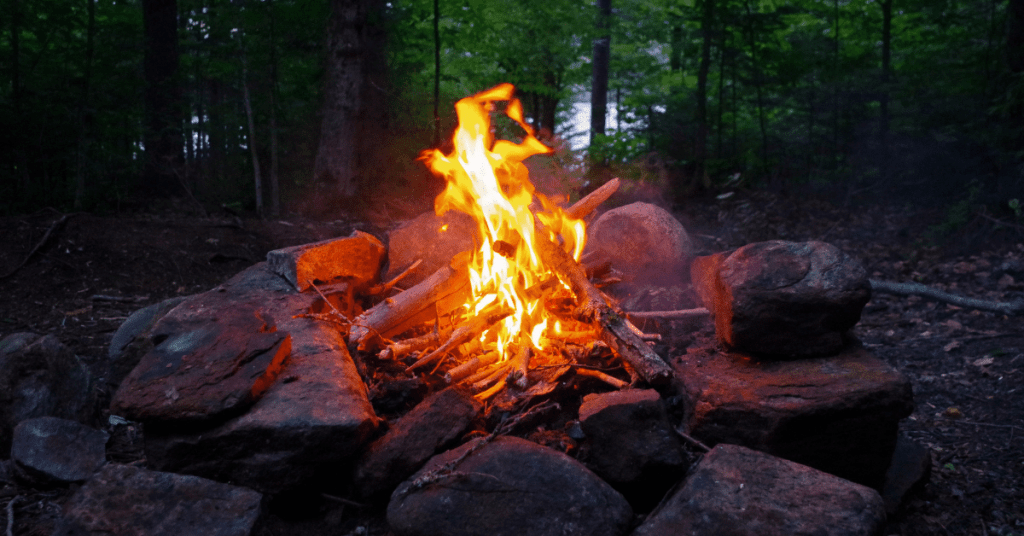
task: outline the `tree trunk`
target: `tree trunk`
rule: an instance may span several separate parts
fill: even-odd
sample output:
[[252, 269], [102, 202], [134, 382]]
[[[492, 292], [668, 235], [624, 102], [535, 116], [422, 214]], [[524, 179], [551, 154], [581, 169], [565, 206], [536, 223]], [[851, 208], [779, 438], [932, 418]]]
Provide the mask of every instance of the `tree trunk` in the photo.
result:
[[889, 132], [890, 127], [889, 104], [889, 86], [891, 75], [891, 33], [892, 11], [892, 0], [883, 0], [881, 4], [883, 18], [882, 33], [882, 63], [880, 109], [879, 141], [881, 157], [880, 173], [882, 180], [887, 180], [890, 174], [890, 155]]
[[381, 27], [384, 4], [383, 0], [331, 0], [332, 9], [329, 21], [326, 76], [319, 147], [314, 167], [314, 181], [329, 185], [341, 198], [350, 199], [357, 195], [368, 171], [373, 170], [372, 151], [374, 144], [382, 143], [379, 136], [374, 135], [383, 125], [383, 50], [384, 35]]
[[694, 189], [710, 187], [706, 166], [707, 156], [708, 122], [707, 104], [708, 94], [707, 88], [711, 59], [712, 40], [713, 36], [712, 27], [714, 19], [714, 6], [715, 0], [704, 0], [701, 28], [702, 38], [701, 62], [698, 71], [698, 76], [696, 92], [697, 106], [696, 116], [697, 130], [695, 144], [695, 163], [694, 176], [691, 188]]
[[180, 107], [181, 89], [178, 73], [179, 63], [177, 13], [177, 0], [142, 0], [144, 26], [145, 132], [144, 137], [145, 159], [141, 190], [150, 195], [157, 196], [178, 195], [182, 193], [182, 187], [179, 181], [181, 171], [183, 141], [182, 132], [183, 114]]
[[1007, 12], [1007, 61], [1008, 65], [1013, 72], [1024, 72], [1024, 0], [1009, 0]]
[[611, 16], [611, 0], [597, 0], [598, 11], [596, 25], [598, 36], [593, 45], [592, 82], [591, 107], [591, 143], [595, 141], [595, 136], [605, 134], [607, 107], [608, 79], [610, 56], [610, 47], [609, 20]]
[[279, 175], [278, 123], [277, 117], [278, 68], [274, 3], [268, 0], [267, 5], [270, 16], [270, 55], [271, 68], [270, 93], [270, 178], [270, 215], [276, 217], [280, 215], [281, 209]]
[[766, 120], [764, 108], [763, 89], [763, 75], [757, 57], [757, 49], [756, 30], [754, 26], [754, 19], [751, 6], [748, 0], [746, 6], [749, 22], [748, 29], [748, 38], [751, 56], [751, 62], [754, 69], [754, 79], [756, 94], [758, 116], [762, 145], [761, 156], [763, 172], [768, 179], [769, 171]]
[[95, 20], [96, 0], [88, 0], [87, 12], [86, 46], [83, 79], [78, 112], [78, 139], [76, 161], [76, 186], [74, 200], [74, 207], [77, 211], [82, 209], [86, 186], [87, 162], [87, 155], [91, 138], [88, 131], [88, 126], [91, 122], [90, 99], [90, 91], [95, 35]]
[[433, 25], [434, 47], [434, 65], [433, 112], [434, 124], [433, 147], [440, 147], [441, 141], [441, 122], [439, 112], [441, 64], [441, 40], [439, 27], [440, 13], [439, 0], [434, 0], [433, 5]]

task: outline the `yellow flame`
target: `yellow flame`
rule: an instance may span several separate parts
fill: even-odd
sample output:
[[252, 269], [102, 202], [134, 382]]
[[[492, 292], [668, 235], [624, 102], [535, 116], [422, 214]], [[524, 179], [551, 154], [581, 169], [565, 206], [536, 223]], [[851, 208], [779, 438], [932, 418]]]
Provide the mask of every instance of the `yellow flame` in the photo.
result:
[[[578, 260], [585, 242], [585, 228], [582, 221], [573, 219], [534, 188], [522, 161], [531, 156], [552, 151], [534, 136], [533, 129], [524, 121], [522, 104], [513, 97], [514, 87], [510, 84], [503, 84], [461, 100], [454, 105], [460, 122], [453, 136], [454, 150], [449, 155], [435, 149], [424, 152], [421, 157], [432, 171], [447, 181], [446, 189], [435, 199], [435, 211], [439, 216], [452, 209], [471, 215], [477, 223], [480, 246], [475, 252], [469, 266], [472, 296], [468, 306], [475, 313], [498, 301], [513, 311], [494, 332], [492, 345], [507, 358], [509, 345], [528, 340], [537, 349], [541, 349], [542, 334], [550, 323], [555, 330], [558, 322], [550, 322], [539, 297], [531, 297], [526, 290], [554, 276], [537, 255], [536, 240], [551, 240], [565, 248]], [[507, 102], [504, 113], [526, 131], [522, 141], [494, 140], [490, 118], [497, 102]]]

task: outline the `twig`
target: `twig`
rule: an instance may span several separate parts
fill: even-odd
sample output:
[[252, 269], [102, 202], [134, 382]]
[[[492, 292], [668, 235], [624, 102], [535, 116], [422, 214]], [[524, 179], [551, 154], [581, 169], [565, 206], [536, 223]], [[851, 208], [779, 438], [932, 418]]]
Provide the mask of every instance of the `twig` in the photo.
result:
[[533, 354], [533, 350], [528, 337], [522, 336], [520, 348], [512, 360], [512, 367], [507, 380], [514, 382], [515, 385], [521, 389], [525, 389], [527, 385], [527, 370]]
[[424, 335], [393, 342], [378, 353], [379, 358], [385, 360], [396, 360], [400, 359], [414, 351], [421, 351], [433, 346], [435, 347], [441, 343], [441, 335], [439, 331], [435, 330]]
[[406, 277], [422, 263], [422, 259], [418, 259], [402, 272], [387, 282], [370, 288], [366, 293], [370, 295], [382, 294], [387, 292], [392, 288], [400, 281]]
[[415, 369], [430, 363], [439, 358], [476, 335], [488, 329], [496, 323], [512, 314], [512, 310], [504, 305], [494, 304], [473, 318], [465, 322], [452, 332], [451, 337], [443, 344], [435, 350], [418, 360], [407, 368], [405, 372], [410, 372]]
[[702, 442], [683, 432], [677, 428], [673, 428], [677, 435], [692, 445], [696, 447], [704, 452], [708, 452], [712, 449]]
[[458, 382], [470, 375], [481, 368], [496, 362], [500, 357], [500, 353], [496, 351], [490, 351], [483, 355], [474, 357], [459, 365], [451, 369], [444, 374], [444, 379], [447, 384]]
[[349, 506], [351, 506], [362, 509], [369, 508], [369, 505], [361, 503], [333, 495], [325, 493], [320, 493], [323, 498]]
[[6, 521], [6, 536], [13, 536], [14, 516], [14, 503], [23, 497], [21, 495], [17, 495], [11, 499], [8, 503], [6, 507], [7, 520]]
[[625, 313], [630, 317], [636, 319], [649, 319], [653, 318], [670, 319], [679, 319], [705, 316], [710, 314], [709, 310], [704, 307], [700, 308], [666, 311], [631, 311]]
[[578, 201], [566, 210], [567, 215], [575, 219], [581, 219], [590, 214], [597, 207], [613, 195], [617, 190], [621, 181], [617, 178], [613, 178], [606, 183]]
[[126, 297], [97, 294], [90, 297], [90, 301], [109, 302], [133, 303], [145, 301], [149, 299], [149, 296], [140, 296]]
[[623, 389], [629, 386], [629, 383], [594, 369], [590, 368], [584, 368], [580, 367], [575, 370], [577, 375], [595, 378], [603, 382], [608, 384], [617, 389]]
[[308, 284], [319, 294], [324, 301], [331, 309], [335, 314], [346, 322], [350, 322], [350, 320], [335, 307], [330, 301], [327, 297], [311, 280], [307, 280]]
[[33, 257], [48, 241], [53, 233], [69, 219], [80, 213], [65, 214], [50, 226], [40, 241], [37, 243], [20, 264], [6, 274], [0, 275], [0, 281], [13, 275], [26, 265]]
[[946, 292], [914, 282], [899, 283], [895, 282], [874, 280], [870, 281], [872, 291], [900, 295], [916, 295], [961, 307], [989, 311], [1012, 316], [1024, 315], [1024, 299], [1011, 302], [999, 302], [970, 298]]

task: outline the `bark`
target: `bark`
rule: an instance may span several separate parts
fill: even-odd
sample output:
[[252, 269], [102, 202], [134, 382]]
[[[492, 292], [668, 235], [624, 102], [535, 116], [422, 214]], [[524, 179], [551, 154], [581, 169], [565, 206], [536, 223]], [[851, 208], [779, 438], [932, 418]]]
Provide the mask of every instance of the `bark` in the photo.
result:
[[596, 135], [601, 135], [605, 133], [607, 107], [608, 77], [610, 54], [610, 36], [608, 31], [609, 19], [611, 15], [611, 0], [597, 0], [598, 13], [596, 25], [598, 36], [593, 45], [592, 80], [591, 109], [591, 143], [593, 143]]
[[706, 167], [707, 156], [708, 122], [707, 102], [708, 98], [707, 93], [708, 79], [711, 61], [711, 52], [713, 35], [712, 28], [714, 21], [714, 12], [715, 0], [704, 0], [701, 28], [702, 40], [701, 62], [698, 71], [698, 76], [696, 92], [697, 106], [696, 116], [697, 130], [695, 144], [695, 162], [694, 179], [690, 189], [705, 188], [710, 187]]
[[144, 172], [140, 186], [142, 191], [150, 195], [159, 196], [182, 195], [181, 173], [183, 140], [182, 131], [184, 116], [181, 106], [181, 85], [178, 75], [179, 63], [177, 9], [177, 0], [143, 0], [144, 46], [145, 154]]
[[368, 175], [375, 166], [372, 157], [374, 146], [381, 143], [379, 132], [384, 119], [383, 81], [384, 63], [383, 53], [384, 37], [382, 22], [384, 4], [383, 0], [332, 0], [332, 12], [329, 20], [326, 75], [319, 146], [314, 167], [314, 181], [328, 185], [343, 198], [353, 198], [364, 183], [368, 183]]
[[87, 156], [91, 138], [88, 131], [88, 126], [91, 122], [90, 99], [90, 92], [95, 36], [95, 22], [96, 0], [88, 0], [87, 11], [86, 48], [83, 78], [78, 114], [78, 134], [76, 176], [76, 186], [74, 200], [74, 207], [77, 211], [82, 208], [86, 187], [87, 163]]
[[1024, 72], [1024, 0], [1009, 0], [1007, 12], [1007, 61], [1008, 65], [1013, 72]]
[[879, 142], [881, 149], [881, 176], [883, 180], [887, 179], [890, 173], [890, 157], [889, 134], [890, 126], [889, 103], [889, 84], [891, 76], [891, 42], [892, 0], [883, 0], [881, 4], [883, 17], [882, 36], [882, 63], [880, 109]]

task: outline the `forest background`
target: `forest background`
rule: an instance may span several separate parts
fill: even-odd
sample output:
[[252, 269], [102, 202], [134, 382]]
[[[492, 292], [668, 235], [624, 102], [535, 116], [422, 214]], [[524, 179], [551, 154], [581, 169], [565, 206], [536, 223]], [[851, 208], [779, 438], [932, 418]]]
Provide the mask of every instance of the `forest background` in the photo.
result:
[[[415, 157], [426, 148], [443, 145], [454, 126], [453, 102], [504, 81], [516, 84], [529, 121], [560, 151], [546, 161], [551, 176], [573, 190], [586, 189], [612, 174], [661, 191], [669, 203], [725, 187], [766, 187], [780, 192], [818, 190], [844, 200], [880, 200], [948, 206], [951, 219], [975, 209], [1021, 224], [1024, 195], [1024, 0], [470, 0], [3, 0], [0, 49], [0, 215], [26, 213], [44, 207], [115, 214], [181, 198], [190, 206], [272, 215], [288, 212], [328, 218], [356, 208], [420, 197], [439, 187]], [[574, 130], [580, 107], [589, 102], [597, 112], [588, 128]]]

